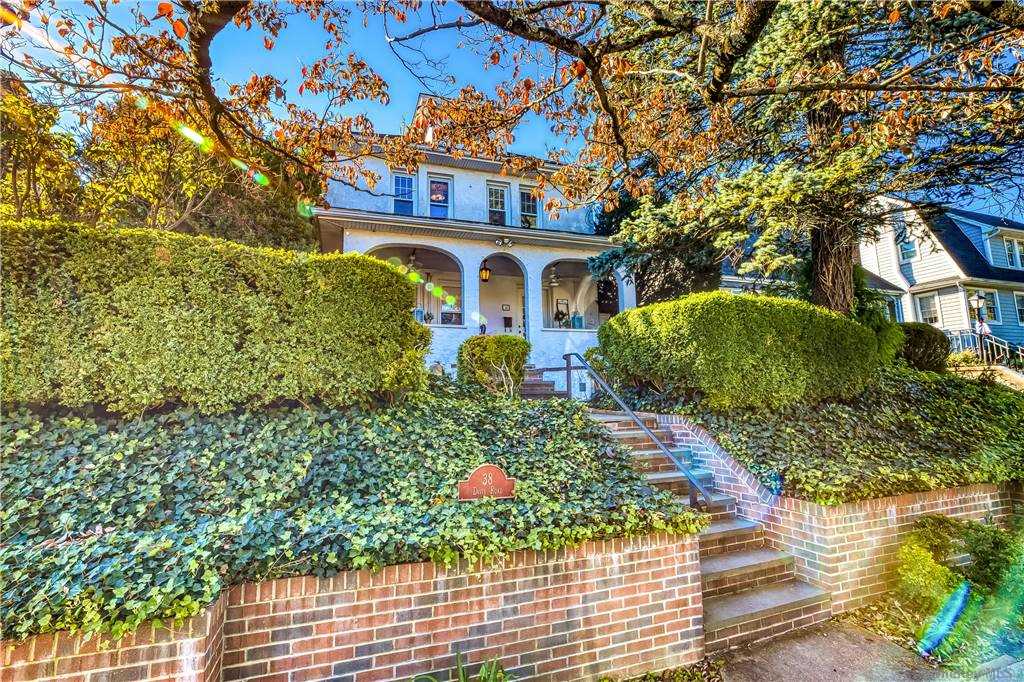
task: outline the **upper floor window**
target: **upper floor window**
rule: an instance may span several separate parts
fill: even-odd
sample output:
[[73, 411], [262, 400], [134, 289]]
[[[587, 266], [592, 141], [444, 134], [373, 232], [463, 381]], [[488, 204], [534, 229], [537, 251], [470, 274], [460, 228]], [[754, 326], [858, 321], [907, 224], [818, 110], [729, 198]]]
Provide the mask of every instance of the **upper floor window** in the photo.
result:
[[436, 218], [447, 219], [450, 214], [450, 200], [451, 180], [444, 178], [431, 177], [429, 180], [430, 218]]
[[495, 225], [507, 225], [507, 191], [505, 187], [499, 185], [487, 184], [488, 211], [488, 222]]
[[1014, 296], [1015, 305], [1019, 324], [1024, 326], [1024, 293], [1016, 292], [1015, 291]]
[[918, 309], [918, 315], [921, 322], [936, 325], [940, 324], [940, 316], [938, 306], [938, 298], [936, 293], [916, 297], [916, 301]]
[[393, 189], [394, 195], [394, 213], [402, 215], [414, 215], [414, 190], [413, 177], [406, 175], [400, 175], [396, 174], [394, 177], [394, 185]]
[[1022, 269], [1024, 269], [1024, 239], [1019, 239], [1004, 237], [1004, 243], [1008, 267]]
[[981, 307], [982, 312], [986, 321], [995, 324], [1001, 323], [1000, 309], [997, 292], [994, 290], [980, 289], [967, 289], [966, 292], [970, 314], [970, 318], [975, 321], [977, 320], [977, 312], [973, 300], [976, 296], [980, 296], [983, 300]]
[[524, 188], [520, 190], [520, 222], [522, 227], [527, 228], [534, 228], [539, 225], [537, 217], [537, 199], [530, 189]]
[[903, 235], [902, 240], [898, 242], [899, 254], [900, 263], [904, 263], [913, 260], [917, 255], [917, 244], [907, 235]]

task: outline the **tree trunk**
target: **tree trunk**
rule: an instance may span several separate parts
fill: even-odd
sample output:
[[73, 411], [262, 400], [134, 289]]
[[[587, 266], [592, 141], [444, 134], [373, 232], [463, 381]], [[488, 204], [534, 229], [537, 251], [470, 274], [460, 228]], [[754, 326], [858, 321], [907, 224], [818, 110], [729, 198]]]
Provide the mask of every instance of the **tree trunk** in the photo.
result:
[[[853, 283], [854, 256], [857, 245], [857, 227], [853, 221], [843, 221], [844, 211], [835, 209], [846, 204], [839, 195], [830, 194], [814, 198], [814, 203], [822, 209], [817, 216], [808, 216], [811, 226], [811, 298], [813, 303], [847, 315], [854, 307]], [[829, 99], [807, 110], [805, 117], [808, 139], [812, 158], [820, 160], [823, 155], [830, 155], [829, 146], [835, 135], [842, 133], [844, 114], [835, 102]], [[841, 69], [845, 67], [845, 38], [836, 41], [813, 52], [810, 59], [816, 67], [829, 67]]]
[[856, 235], [848, 224], [834, 221], [814, 228], [811, 233], [811, 299], [813, 303], [847, 315], [853, 308], [854, 299], [853, 280], [854, 256], [857, 245]]

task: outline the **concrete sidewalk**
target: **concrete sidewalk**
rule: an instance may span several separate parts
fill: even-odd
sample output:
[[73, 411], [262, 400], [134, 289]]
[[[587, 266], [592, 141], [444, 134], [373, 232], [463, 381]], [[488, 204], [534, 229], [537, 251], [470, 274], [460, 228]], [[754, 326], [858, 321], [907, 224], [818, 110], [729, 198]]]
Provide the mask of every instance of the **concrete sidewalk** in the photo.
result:
[[864, 629], [850, 624], [829, 622], [769, 642], [725, 654], [724, 680], [728, 682], [896, 682], [931, 680], [955, 681], [963, 679], [949, 672], [936, 669], [911, 652]]

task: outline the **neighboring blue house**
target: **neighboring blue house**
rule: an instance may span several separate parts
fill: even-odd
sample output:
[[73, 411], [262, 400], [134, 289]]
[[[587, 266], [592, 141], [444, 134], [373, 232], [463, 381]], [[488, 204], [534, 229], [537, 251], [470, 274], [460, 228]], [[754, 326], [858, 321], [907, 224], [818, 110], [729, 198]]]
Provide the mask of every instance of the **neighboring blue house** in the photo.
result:
[[901, 321], [918, 321], [933, 324], [956, 338], [974, 327], [979, 304], [994, 336], [1017, 346], [1024, 345], [1024, 223], [986, 214], [949, 207], [934, 211], [919, 211], [907, 203], [887, 198], [879, 200], [890, 214], [885, 227], [876, 240], [860, 244], [860, 260], [864, 268], [896, 286], [899, 290], [891, 295], [890, 313]]

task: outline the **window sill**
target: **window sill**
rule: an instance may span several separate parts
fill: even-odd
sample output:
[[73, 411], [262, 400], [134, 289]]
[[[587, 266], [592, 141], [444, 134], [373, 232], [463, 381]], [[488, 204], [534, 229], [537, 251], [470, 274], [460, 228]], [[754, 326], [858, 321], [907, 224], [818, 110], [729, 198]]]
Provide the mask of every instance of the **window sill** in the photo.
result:
[[421, 323], [427, 326], [432, 328], [451, 329], [466, 329], [469, 327], [464, 324], [459, 325], [453, 324], [427, 323]]
[[557, 328], [543, 327], [541, 331], [562, 332], [570, 333], [575, 332], [579, 332], [596, 333], [598, 328]]

